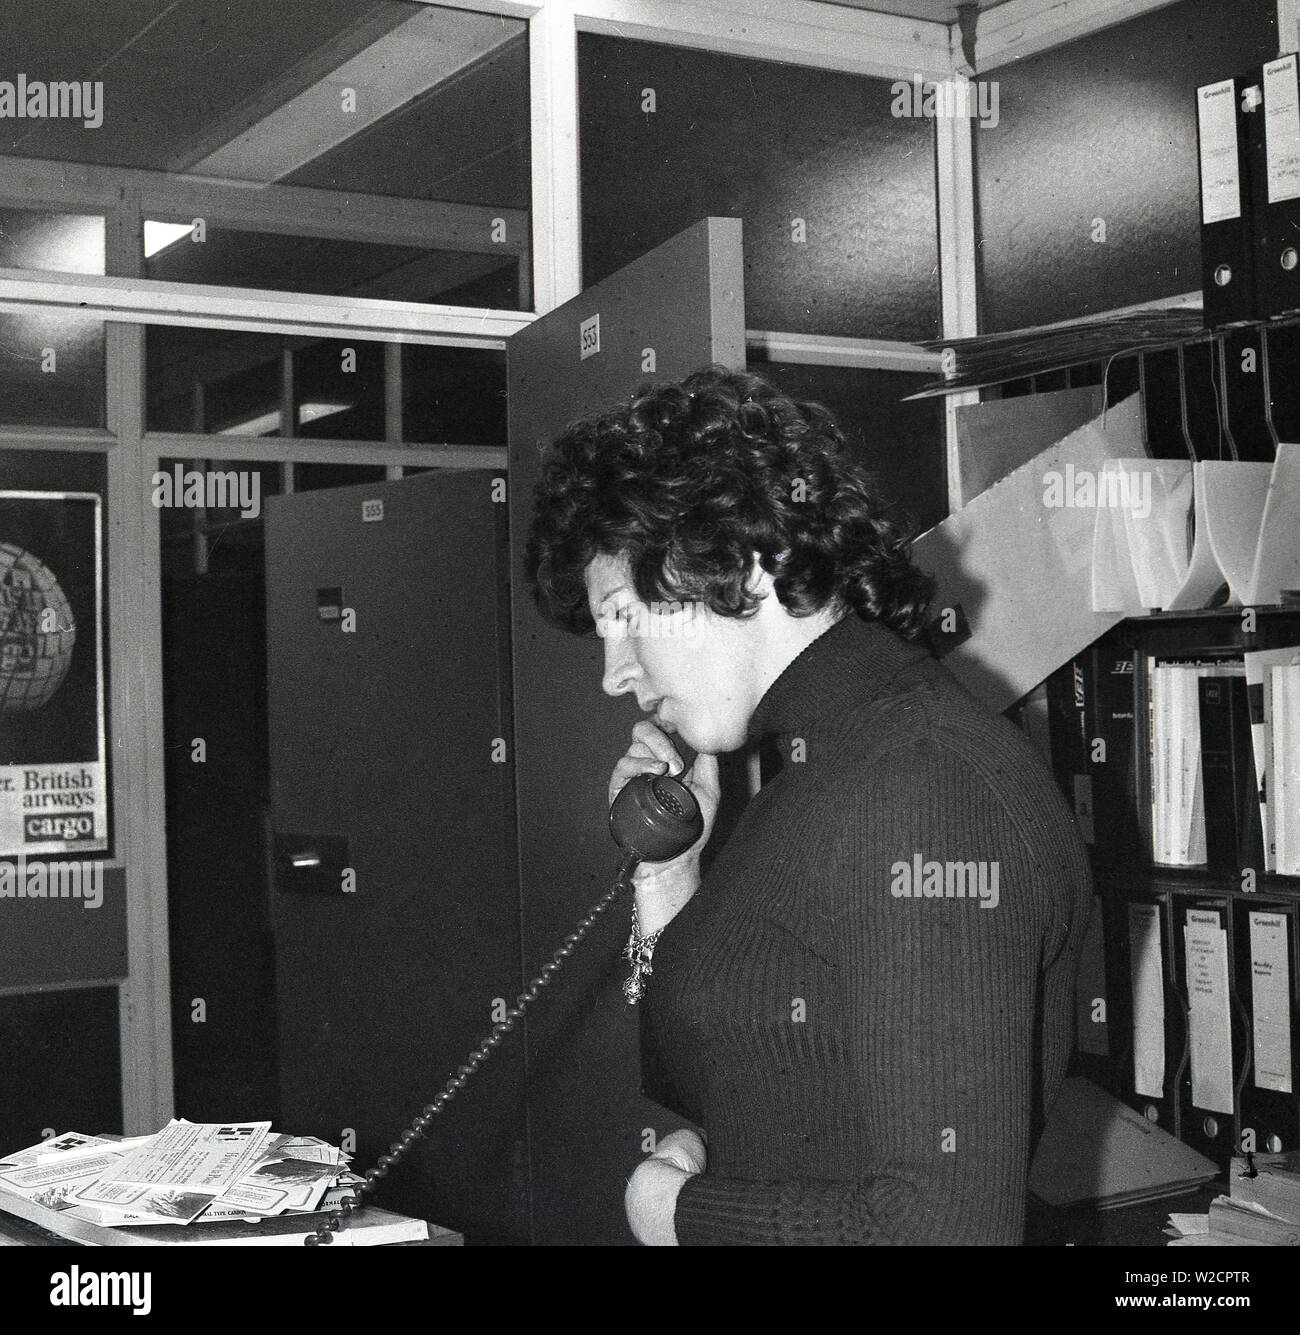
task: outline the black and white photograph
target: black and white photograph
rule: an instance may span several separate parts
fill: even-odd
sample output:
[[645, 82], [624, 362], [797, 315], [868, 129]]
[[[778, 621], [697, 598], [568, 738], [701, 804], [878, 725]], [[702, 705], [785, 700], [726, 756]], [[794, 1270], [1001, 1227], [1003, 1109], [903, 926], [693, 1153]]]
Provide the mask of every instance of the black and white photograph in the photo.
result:
[[1286, 1291], [1273, 1249], [1300, 1242], [1300, 0], [8, 0], [0, 17], [0, 1251], [40, 1315], [74, 1306], [179, 1318], [219, 1245], [239, 1277], [272, 1247], [350, 1249], [330, 1289], [427, 1292], [428, 1263], [358, 1264], [351, 1248], [645, 1249], [910, 1248], [867, 1276], [955, 1306], [1035, 1270], [1048, 1311], [1266, 1309]]

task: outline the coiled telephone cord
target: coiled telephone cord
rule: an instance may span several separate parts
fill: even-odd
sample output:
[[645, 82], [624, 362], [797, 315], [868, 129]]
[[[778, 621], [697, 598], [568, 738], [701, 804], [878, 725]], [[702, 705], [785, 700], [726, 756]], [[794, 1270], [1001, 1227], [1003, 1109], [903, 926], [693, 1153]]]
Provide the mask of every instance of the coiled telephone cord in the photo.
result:
[[363, 1208], [363, 1197], [372, 1192], [387, 1174], [428, 1130], [433, 1120], [457, 1094], [482, 1063], [499, 1045], [564, 964], [595, 922], [630, 884], [630, 873], [636, 864], [636, 856], [628, 855], [621, 864], [614, 883], [576, 927], [506, 1013], [505, 1018], [494, 1025], [491, 1032], [448, 1080], [441, 1092], [418, 1114], [365, 1175], [363, 1181], [329, 1213], [318, 1229], [305, 1238], [304, 1246], [330, 1245], [345, 1219]]

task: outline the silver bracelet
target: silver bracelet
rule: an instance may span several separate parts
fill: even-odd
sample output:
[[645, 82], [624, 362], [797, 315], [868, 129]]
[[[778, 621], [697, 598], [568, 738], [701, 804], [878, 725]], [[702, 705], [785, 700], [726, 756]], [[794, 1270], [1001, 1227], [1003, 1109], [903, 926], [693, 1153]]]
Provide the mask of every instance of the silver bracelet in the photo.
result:
[[621, 957], [633, 964], [632, 972], [621, 988], [630, 1005], [635, 1005], [645, 993], [645, 980], [652, 972], [652, 957], [654, 948], [662, 932], [662, 928], [648, 935], [641, 936], [637, 908], [633, 903], [631, 934]]

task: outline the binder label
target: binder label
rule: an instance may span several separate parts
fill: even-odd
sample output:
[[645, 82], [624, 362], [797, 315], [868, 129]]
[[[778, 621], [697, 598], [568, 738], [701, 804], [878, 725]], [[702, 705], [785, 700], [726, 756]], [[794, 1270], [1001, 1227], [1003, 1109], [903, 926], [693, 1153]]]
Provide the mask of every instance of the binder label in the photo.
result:
[[1251, 959], [1254, 1083], [1256, 1087], [1289, 1094], [1293, 1092], [1291, 1055], [1290, 972], [1287, 944], [1287, 921], [1284, 915], [1251, 911], [1249, 918]]
[[1129, 907], [1130, 956], [1135, 1094], [1158, 1100], [1164, 1097], [1165, 1067], [1163, 967], [1160, 925], [1160, 907], [1153, 903], [1131, 903]]
[[1202, 223], [1210, 224], [1241, 217], [1240, 162], [1238, 152], [1236, 103], [1233, 79], [1228, 79], [1198, 88], [1198, 128], [1199, 132]]
[[1184, 931], [1186, 958], [1186, 981], [1189, 1007], [1192, 1102], [1198, 1108], [1230, 1115], [1234, 1112], [1228, 970], [1227, 934], [1216, 911], [1187, 910]]
[[1297, 81], [1297, 55], [1291, 54], [1263, 66], [1265, 130], [1268, 202], [1275, 203], [1300, 198], [1300, 86]]

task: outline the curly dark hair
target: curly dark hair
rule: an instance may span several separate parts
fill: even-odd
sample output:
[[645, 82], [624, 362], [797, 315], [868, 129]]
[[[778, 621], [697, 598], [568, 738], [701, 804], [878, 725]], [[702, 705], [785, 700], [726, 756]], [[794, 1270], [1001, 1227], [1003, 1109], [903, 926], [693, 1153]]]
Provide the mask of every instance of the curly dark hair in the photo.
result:
[[699, 601], [721, 616], [749, 616], [759, 600], [745, 588], [756, 552], [783, 606], [800, 617], [834, 604], [885, 624], [909, 640], [921, 637], [934, 582], [910, 560], [909, 539], [880, 496], [864, 466], [852, 457], [831, 414], [819, 404], [791, 400], [759, 376], [713, 366], [676, 383], [645, 386], [626, 402], [572, 423], [544, 452], [526, 558], [527, 576], [540, 611], [569, 632], [594, 632], [583, 575], [594, 556], [627, 557], [640, 600]]

